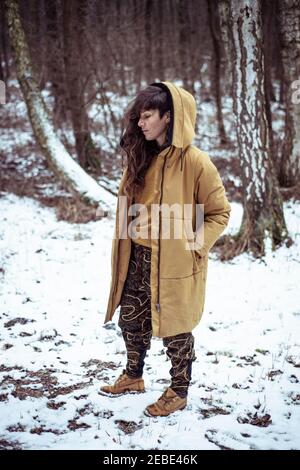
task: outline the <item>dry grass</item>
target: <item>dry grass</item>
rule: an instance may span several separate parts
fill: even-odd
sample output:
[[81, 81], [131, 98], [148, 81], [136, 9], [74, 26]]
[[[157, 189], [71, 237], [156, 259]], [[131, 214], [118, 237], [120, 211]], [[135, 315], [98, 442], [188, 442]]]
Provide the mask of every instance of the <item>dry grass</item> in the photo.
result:
[[[31, 371], [25, 370], [23, 378], [15, 379], [9, 375], [5, 375], [0, 384], [3, 389], [8, 387], [13, 386], [13, 390], [10, 394], [20, 400], [25, 400], [29, 397], [37, 398], [44, 397], [51, 399], [61, 395], [67, 395], [73, 392], [73, 391], [85, 388], [89, 386], [89, 382], [82, 382], [70, 385], [71, 386], [58, 386], [58, 381], [54, 374], [55, 370], [51, 369], [41, 369], [37, 371]], [[5, 401], [5, 396], [2, 397]]]
[[21, 445], [18, 441], [14, 441], [10, 440], [9, 441], [5, 439], [1, 439], [0, 442], [0, 450], [22, 450], [22, 446]]
[[[38, 148], [32, 144], [19, 148], [14, 148], [15, 156], [7, 155], [0, 151], [0, 193], [3, 192], [11, 193], [21, 197], [31, 197], [47, 207], [51, 207], [55, 209], [58, 220], [64, 220], [73, 223], [86, 223], [93, 220], [100, 220], [101, 216], [95, 207], [85, 204], [77, 197], [72, 194], [63, 184], [58, 181], [56, 176], [47, 165], [47, 163], [40, 154]], [[29, 161], [28, 156], [34, 154], [36, 158], [32, 161]]]
[[132, 434], [143, 427], [142, 423], [137, 423], [133, 421], [117, 420], [115, 420], [115, 422], [118, 426], [125, 434]]
[[271, 416], [269, 414], [259, 415], [256, 411], [253, 415], [253, 413], [249, 413], [248, 412], [247, 417], [238, 417], [237, 420], [240, 424], [243, 424], [248, 423], [255, 426], [261, 427], [265, 427], [269, 426], [272, 422]]

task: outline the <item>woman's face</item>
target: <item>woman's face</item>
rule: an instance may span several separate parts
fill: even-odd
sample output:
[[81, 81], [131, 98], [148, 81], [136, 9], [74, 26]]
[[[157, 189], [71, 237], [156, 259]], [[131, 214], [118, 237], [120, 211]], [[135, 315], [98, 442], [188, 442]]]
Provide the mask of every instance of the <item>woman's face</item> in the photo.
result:
[[168, 125], [166, 120], [169, 119], [169, 112], [165, 113], [160, 119], [159, 110], [157, 109], [150, 109], [152, 110], [147, 110], [140, 113], [140, 118], [138, 122], [138, 125], [144, 133], [145, 139], [148, 140], [156, 140], [160, 147], [165, 141], [166, 133]]

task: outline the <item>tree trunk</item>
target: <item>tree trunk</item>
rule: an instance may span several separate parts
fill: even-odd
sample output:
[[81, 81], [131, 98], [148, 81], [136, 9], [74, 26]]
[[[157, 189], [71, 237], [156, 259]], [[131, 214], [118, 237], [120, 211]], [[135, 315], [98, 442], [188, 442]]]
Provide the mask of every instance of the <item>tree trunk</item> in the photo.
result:
[[121, 86], [121, 90], [120, 92], [122, 96], [127, 96], [126, 76], [125, 65], [124, 44], [126, 44], [126, 39], [125, 41], [124, 35], [122, 31], [122, 12], [123, 14], [121, 0], [116, 0], [116, 24], [117, 32], [119, 39], [118, 43], [119, 45], [119, 55], [118, 53], [119, 63], [120, 76]]
[[[275, 0], [272, 3], [272, 7], [274, 10], [274, 30], [276, 33], [273, 39], [274, 56], [273, 60], [274, 74], [274, 78], [279, 81], [280, 90], [279, 91], [279, 104], [283, 104], [285, 100], [284, 97], [284, 86], [283, 71], [283, 67], [281, 49], [280, 31], [279, 10], [279, 2], [282, 0]], [[274, 7], [273, 5], [274, 2]]]
[[141, 41], [141, 15], [140, 7], [141, 3], [139, 0], [133, 0], [133, 20], [134, 26], [133, 31], [134, 39], [133, 54], [136, 59], [133, 75], [134, 79], [133, 80], [135, 84], [136, 88], [136, 94], [140, 91], [141, 87], [142, 75], [142, 62], [141, 58], [144, 56], [140, 53], [141, 49], [140, 43]]
[[71, 117], [75, 140], [76, 151], [80, 165], [85, 169], [90, 168], [96, 168], [101, 175], [101, 157], [100, 153], [95, 147], [89, 129], [89, 121], [85, 106], [85, 90], [84, 81], [86, 81], [86, 77], [83, 73], [81, 60], [83, 56], [84, 28], [85, 4], [84, 0], [64, 0], [63, 6], [64, 44], [64, 59], [66, 75], [67, 96], [68, 108], [71, 113]]
[[[178, 32], [179, 28], [177, 14], [177, 8], [174, 8], [174, 0], [168, 0], [165, 2], [166, 13], [168, 20], [169, 29], [167, 26], [164, 30], [166, 33], [166, 40], [167, 44], [166, 51], [167, 58], [169, 58], [167, 65], [167, 70], [172, 70], [176, 78], [181, 77], [180, 59], [178, 51], [179, 49], [179, 36]], [[173, 52], [176, 51], [176, 53]]]
[[200, 58], [199, 37], [199, 30], [201, 30], [200, 18], [201, 4], [192, 2], [189, 2], [187, 8], [188, 8], [191, 20], [190, 41], [190, 50], [189, 52], [190, 56], [191, 68], [190, 77], [192, 84], [193, 90], [193, 94], [196, 94], [195, 87], [195, 82], [201, 79], [201, 74], [199, 74], [199, 70], [202, 66]]
[[[1, 41], [0, 46], [1, 69], [1, 79], [6, 82], [8, 81], [9, 75], [9, 63], [6, 36], [5, 23], [4, 10], [4, 6], [3, 2], [0, 2], [0, 23], [1, 27], [0, 40]], [[2, 62], [3, 60], [4, 66], [3, 68]]]
[[224, 75], [227, 79], [224, 84], [224, 92], [230, 94], [232, 97], [234, 93], [233, 86], [233, 73], [232, 73], [234, 65], [232, 62], [232, 58], [234, 57], [233, 46], [233, 36], [229, 21], [230, 15], [230, 4], [229, 0], [218, 1], [218, 11], [220, 30], [220, 34], [224, 55]]
[[300, 78], [300, 0], [281, 0], [279, 3], [279, 17], [281, 37], [281, 48], [285, 89], [285, 105], [286, 109], [285, 124], [285, 136], [279, 171], [279, 179], [281, 186], [288, 187], [299, 184], [300, 170], [300, 105], [293, 97], [295, 90], [292, 83]]
[[193, 85], [190, 80], [191, 76], [191, 64], [189, 51], [190, 49], [190, 34], [191, 28], [189, 14], [185, 0], [178, 0], [178, 13], [179, 35], [179, 48], [178, 50], [180, 62], [181, 77], [183, 82], [183, 87], [193, 94]]
[[146, 0], [145, 7], [145, 59], [146, 79], [148, 83], [154, 81], [153, 70], [153, 59], [152, 54], [153, 50], [153, 46], [152, 42], [153, 40], [152, 35], [153, 37], [152, 30], [153, 26], [152, 22], [153, 4], [153, 0]]
[[276, 100], [275, 99], [272, 82], [272, 74], [273, 44], [276, 33], [273, 29], [273, 21], [275, 13], [276, 2], [270, 2], [266, 0], [263, 0], [261, 4], [262, 6], [263, 49], [264, 57], [264, 81], [266, 113], [269, 137], [269, 150], [270, 148], [269, 156], [272, 158], [275, 172], [277, 175], [278, 155], [278, 151], [273, 134], [272, 121], [271, 102]]
[[99, 205], [104, 199], [105, 194], [103, 189], [76, 163], [68, 153], [56, 135], [54, 127], [50, 119], [43, 99], [37, 84], [33, 71], [28, 44], [27, 43], [24, 30], [22, 26], [17, 0], [5, 0], [7, 21], [9, 35], [10, 41], [14, 55], [18, 79], [24, 98], [34, 134], [39, 145], [49, 164], [57, 175], [66, 186], [81, 199], [85, 202], [93, 205], [98, 208], [99, 214], [106, 215]]
[[261, 12], [259, 0], [225, 0], [230, 5], [228, 10], [229, 16], [228, 21], [233, 33], [233, 73], [234, 111], [236, 119], [236, 124], [244, 197], [244, 211], [242, 223], [237, 239], [236, 252], [248, 251], [257, 257], [264, 255], [267, 239], [273, 250], [287, 239], [287, 231], [283, 211], [282, 201], [277, 182], [272, 161], [269, 155], [269, 136], [266, 115], [264, 91], [264, 65], [262, 45], [262, 25]]
[[158, 71], [157, 76], [160, 81], [165, 81], [165, 35], [161, 33], [161, 25], [163, 25], [165, 21], [165, 10], [166, 4], [163, 2], [156, 2], [154, 6], [155, 6], [155, 11], [154, 13], [155, 17], [156, 35], [157, 39], [159, 37], [159, 41], [157, 40], [155, 42], [155, 48], [156, 52], [157, 64]]
[[218, 15], [218, 3], [214, 0], [207, 0], [208, 15], [210, 32], [211, 34], [213, 50], [213, 66], [211, 74], [211, 82], [213, 95], [214, 95], [217, 113], [218, 131], [220, 141], [221, 145], [227, 143], [228, 141], [226, 134], [223, 120], [221, 95], [222, 95], [220, 78], [221, 80], [221, 72], [220, 68], [221, 64], [220, 39], [220, 27]]
[[59, 11], [57, 3], [57, 0], [45, 1], [46, 32], [47, 62], [48, 80], [51, 81], [52, 90], [55, 102], [54, 107], [54, 123], [57, 125], [67, 120], [65, 95], [66, 97], [65, 83], [63, 71], [64, 70], [63, 63], [63, 49], [61, 33], [59, 26]]

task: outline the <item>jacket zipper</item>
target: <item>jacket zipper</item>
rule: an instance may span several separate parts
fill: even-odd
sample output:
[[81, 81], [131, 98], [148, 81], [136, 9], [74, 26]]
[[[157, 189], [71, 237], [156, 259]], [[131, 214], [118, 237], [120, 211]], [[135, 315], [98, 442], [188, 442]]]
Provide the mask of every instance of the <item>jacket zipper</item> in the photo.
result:
[[167, 157], [169, 153], [172, 149], [172, 145], [170, 149], [165, 156], [164, 161], [162, 172], [161, 185], [160, 192], [159, 213], [159, 223], [158, 244], [158, 281], [157, 286], [158, 284], [158, 290], [156, 308], [158, 313], [160, 313], [160, 248], [161, 250], [160, 243], [161, 222], [161, 209], [160, 211], [163, 195], [163, 189], [164, 171]]

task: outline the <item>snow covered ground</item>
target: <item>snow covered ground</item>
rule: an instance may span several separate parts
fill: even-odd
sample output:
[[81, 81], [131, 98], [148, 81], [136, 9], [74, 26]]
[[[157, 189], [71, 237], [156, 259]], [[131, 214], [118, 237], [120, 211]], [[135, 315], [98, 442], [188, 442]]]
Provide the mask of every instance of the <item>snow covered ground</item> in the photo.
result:
[[[269, 250], [263, 260], [253, 260], [246, 253], [227, 263], [218, 262], [212, 253], [209, 265], [205, 312], [200, 325], [195, 329], [197, 359], [193, 367], [193, 377], [187, 408], [166, 418], [148, 418], [143, 413], [145, 406], [155, 400], [167, 386], [170, 366], [160, 339], [154, 339], [146, 361], [145, 380], [147, 390], [145, 394], [110, 398], [98, 394], [99, 384], [116, 379], [125, 364], [124, 344], [116, 321], [103, 326], [103, 322], [110, 282], [110, 253], [114, 222], [112, 218], [80, 225], [57, 221], [54, 209], [45, 208], [33, 199], [2, 193], [0, 197], [0, 325], [0, 448], [51, 449], [300, 449], [300, 357], [299, 353], [300, 307], [299, 283], [300, 275], [300, 203], [287, 202], [284, 207], [289, 231], [295, 242], [290, 248], [283, 247], [274, 253]], [[232, 203], [232, 216], [227, 231], [237, 231], [242, 216], [241, 205]]]

